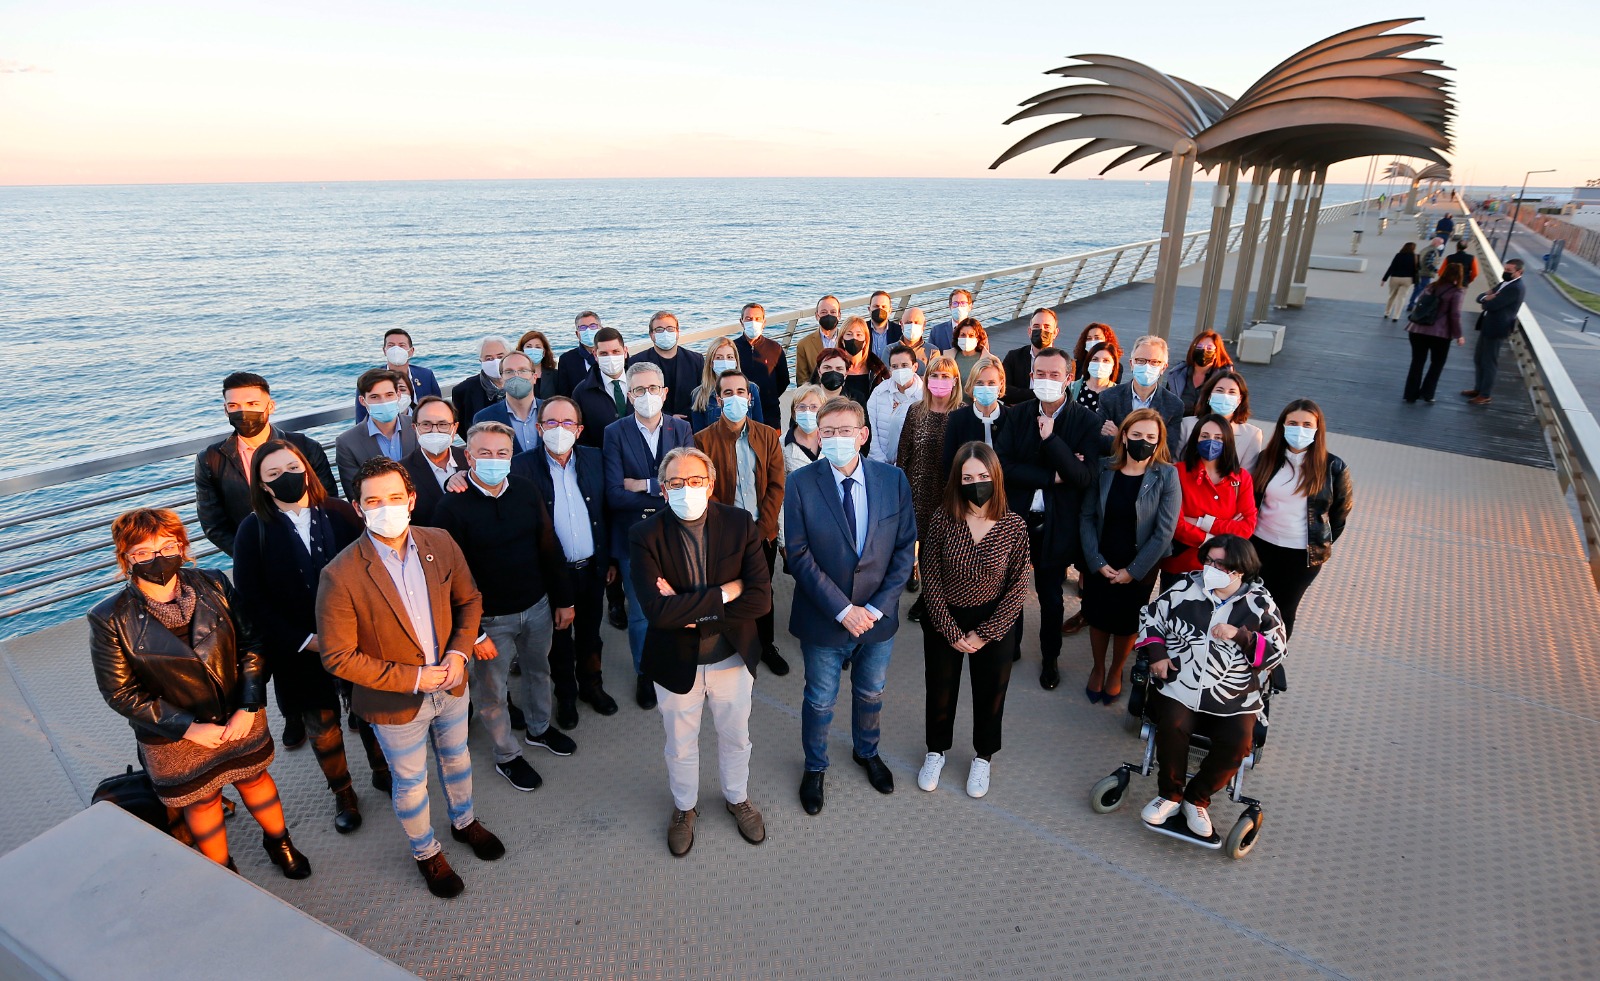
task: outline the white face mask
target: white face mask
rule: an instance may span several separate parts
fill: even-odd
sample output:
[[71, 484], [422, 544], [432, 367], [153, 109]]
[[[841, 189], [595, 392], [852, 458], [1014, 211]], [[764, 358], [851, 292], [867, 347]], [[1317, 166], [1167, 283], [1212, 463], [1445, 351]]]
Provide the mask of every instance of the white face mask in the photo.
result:
[[392, 539], [397, 538], [404, 534], [410, 523], [410, 511], [408, 505], [388, 505], [362, 512], [367, 527], [373, 534], [381, 538]]
[[647, 419], [653, 418], [661, 412], [664, 402], [662, 395], [646, 393], [635, 397], [632, 402], [636, 414], [641, 417]]
[[480, 361], [480, 369], [486, 376], [492, 379], [499, 379], [501, 368], [500, 362], [497, 358]]
[[914, 367], [901, 367], [892, 370], [892, 378], [895, 385], [899, 387], [903, 388], [911, 384], [916, 377], [916, 372]]
[[426, 453], [436, 456], [442, 453], [452, 445], [453, 439], [453, 434], [446, 432], [428, 432], [418, 434], [417, 439], [419, 445]]
[[597, 363], [602, 374], [609, 378], [618, 378], [624, 370], [626, 363], [626, 355], [606, 355], [597, 357]]
[[760, 337], [764, 328], [764, 321], [747, 321], [743, 323], [743, 333], [748, 339], [753, 340]]
[[736, 370], [738, 366], [737, 361], [726, 359], [718, 359], [713, 361], [713, 371], [717, 376], [726, 371]]
[[1233, 574], [1207, 565], [1202, 570], [1204, 588], [1214, 593], [1227, 587], [1233, 580]]
[[1031, 389], [1042, 403], [1053, 403], [1060, 400], [1064, 391], [1064, 384], [1060, 380], [1036, 378], [1031, 381]]
[[685, 486], [667, 491], [667, 500], [674, 513], [681, 519], [691, 521], [697, 520], [706, 512], [710, 488], [703, 487], [699, 488]]
[[542, 432], [542, 440], [549, 451], [556, 455], [562, 455], [569, 451], [574, 445], [576, 438], [574, 433], [562, 427], [559, 427]]
[[966, 304], [960, 304], [950, 306], [952, 322], [959, 324], [960, 321], [970, 316], [971, 306]]
[[536, 366], [541, 364], [544, 359], [544, 349], [536, 343], [531, 343], [523, 348], [523, 352]]
[[957, 348], [963, 352], [969, 354], [976, 350], [978, 343], [978, 338], [970, 336], [966, 336], [955, 339]]
[[1103, 381], [1109, 380], [1113, 372], [1114, 366], [1111, 362], [1101, 361], [1095, 361], [1089, 363], [1087, 367], [1088, 374], [1098, 380]]
[[921, 338], [924, 330], [924, 325], [920, 323], [906, 323], [902, 325], [902, 338], [909, 343], [914, 344], [918, 342]]
[[393, 366], [398, 367], [406, 365], [409, 359], [409, 353], [405, 347], [397, 345], [393, 345], [385, 348], [385, 356], [388, 363]]

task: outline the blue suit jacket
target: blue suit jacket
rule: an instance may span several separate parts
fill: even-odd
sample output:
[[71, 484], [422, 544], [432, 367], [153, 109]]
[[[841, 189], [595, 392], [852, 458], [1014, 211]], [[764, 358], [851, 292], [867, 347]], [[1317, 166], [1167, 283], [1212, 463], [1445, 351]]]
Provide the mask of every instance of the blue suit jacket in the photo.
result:
[[[849, 646], [891, 639], [897, 631], [899, 600], [913, 566], [916, 529], [909, 482], [901, 469], [862, 458], [858, 475], [865, 478], [868, 497], [868, 528], [864, 552], [857, 556], [829, 462], [820, 460], [789, 474], [784, 504], [787, 567], [796, 580], [791, 606], [790, 631], [804, 643], [825, 646]], [[873, 606], [883, 614], [871, 630], [856, 639], [835, 619], [848, 605]]]
[[[512, 420], [511, 412], [507, 399], [501, 399], [478, 412], [470, 422], [469, 426], [476, 423], [493, 421], [512, 427], [515, 432]], [[515, 448], [518, 453], [527, 453], [540, 448], [539, 442], [529, 446], [523, 444], [519, 437], [515, 442]], [[536, 398], [532, 411], [536, 419], [539, 409], [539, 402]]]
[[[407, 366], [410, 380], [412, 404], [427, 396], [441, 396], [441, 391], [434, 374], [430, 369], [413, 363]], [[356, 422], [362, 422], [367, 418], [367, 412], [365, 406], [358, 395], [356, 399]], [[393, 369], [386, 362], [382, 367]]]
[[[611, 537], [611, 554], [619, 558], [628, 554], [628, 534], [634, 524], [667, 506], [657, 479], [659, 460], [674, 448], [695, 446], [689, 422], [663, 414], [659, 439], [659, 456], [652, 457], [634, 416], [630, 414], [606, 426], [603, 437], [604, 483]], [[651, 483], [648, 494], [624, 490], [624, 479], [646, 479]]]
[[[604, 469], [600, 451], [591, 447], [575, 446], [573, 450], [579, 488], [586, 503], [595, 550], [592, 560], [604, 565], [612, 561], [606, 519]], [[516, 454], [511, 460], [511, 474], [532, 480], [542, 493], [553, 528], [555, 499], [554, 483], [550, 473], [548, 456], [542, 446], [534, 450]]]

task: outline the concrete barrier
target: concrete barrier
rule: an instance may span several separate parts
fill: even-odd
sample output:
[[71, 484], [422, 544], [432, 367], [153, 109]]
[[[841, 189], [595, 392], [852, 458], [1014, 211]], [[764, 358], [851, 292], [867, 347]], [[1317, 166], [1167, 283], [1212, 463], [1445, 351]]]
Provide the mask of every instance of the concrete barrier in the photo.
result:
[[1271, 330], [1264, 330], [1257, 326], [1244, 330], [1237, 345], [1236, 356], [1239, 361], [1252, 364], [1269, 364], [1275, 351], [1275, 344], [1279, 344], [1277, 337]]
[[1361, 273], [1366, 273], [1368, 266], [1367, 258], [1356, 256], [1333, 256], [1312, 254], [1309, 260], [1309, 268], [1322, 270]]

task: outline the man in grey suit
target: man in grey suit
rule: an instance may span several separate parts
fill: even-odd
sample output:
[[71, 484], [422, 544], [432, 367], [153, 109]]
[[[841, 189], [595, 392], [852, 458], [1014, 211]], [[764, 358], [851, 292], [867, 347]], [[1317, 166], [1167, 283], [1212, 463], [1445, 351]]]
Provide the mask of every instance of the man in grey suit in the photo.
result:
[[1168, 360], [1167, 342], [1162, 338], [1147, 334], [1135, 341], [1132, 350], [1132, 379], [1101, 393], [1098, 409], [1103, 419], [1100, 442], [1102, 456], [1111, 455], [1113, 440], [1124, 418], [1137, 408], [1153, 408], [1161, 414], [1166, 424], [1169, 453], [1175, 460], [1179, 453], [1181, 425], [1184, 409], [1182, 399], [1168, 390], [1163, 383]]
[[1484, 405], [1492, 402], [1492, 390], [1497, 371], [1501, 346], [1515, 327], [1525, 296], [1525, 286], [1521, 281], [1524, 264], [1521, 259], [1512, 258], [1505, 263], [1503, 284], [1477, 297], [1483, 311], [1477, 326], [1479, 334], [1474, 353], [1475, 379], [1474, 387], [1461, 393], [1473, 405]]
[[413, 423], [401, 412], [410, 402], [400, 397], [401, 376], [394, 371], [378, 368], [362, 373], [357, 383], [359, 401], [367, 409], [367, 418], [342, 433], [336, 441], [336, 464], [347, 499], [355, 500], [355, 476], [365, 462], [380, 455], [398, 463], [402, 461], [417, 448], [417, 438]]

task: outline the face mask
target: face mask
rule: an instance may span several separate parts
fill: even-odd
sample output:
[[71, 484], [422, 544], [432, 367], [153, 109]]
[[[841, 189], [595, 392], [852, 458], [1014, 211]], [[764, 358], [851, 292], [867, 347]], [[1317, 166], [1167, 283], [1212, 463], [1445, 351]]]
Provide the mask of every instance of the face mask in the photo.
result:
[[410, 520], [410, 511], [407, 505], [388, 505], [364, 511], [363, 517], [368, 530], [379, 538], [393, 539], [402, 536], [408, 527]]
[[839, 346], [844, 351], [853, 357], [860, 353], [864, 345], [862, 341], [858, 338], [850, 337], [842, 340]]
[[904, 388], [910, 385], [916, 376], [915, 368], [909, 367], [901, 367], [892, 370], [891, 375], [894, 384], [900, 388]]
[[305, 496], [307, 484], [305, 472], [285, 471], [270, 481], [265, 481], [264, 485], [274, 498], [285, 504], [295, 504]]
[[1110, 362], [1098, 361], [1089, 363], [1087, 370], [1088, 374], [1098, 380], [1103, 381], [1109, 380], [1113, 372], [1114, 365]]
[[530, 344], [523, 348], [523, 353], [537, 366], [543, 362], [545, 354], [543, 347], [536, 344]]
[[837, 371], [826, 371], [820, 377], [820, 381], [825, 390], [834, 391], [841, 389], [845, 382], [845, 375]]
[[562, 427], [557, 428], [543, 432], [542, 437], [543, 443], [551, 453], [558, 455], [564, 454], [572, 448], [576, 440], [575, 434]]
[[956, 347], [964, 353], [972, 353], [978, 345], [978, 338], [970, 336], [965, 336], [956, 339]]
[[719, 376], [724, 372], [737, 369], [738, 365], [737, 361], [729, 359], [717, 359], [712, 362], [714, 377]]
[[1161, 375], [1161, 369], [1153, 365], [1134, 365], [1133, 372], [1135, 381], [1140, 385], [1146, 387], [1154, 385]]
[[409, 353], [405, 347], [396, 345], [385, 348], [385, 356], [388, 363], [393, 366], [398, 367], [406, 365], [409, 359]]
[[664, 351], [672, 350], [676, 345], [678, 338], [677, 333], [672, 331], [658, 331], [653, 334], [653, 341], [656, 346]]
[[950, 306], [952, 322], [959, 324], [960, 321], [967, 318], [970, 314], [970, 305], [964, 304]]
[[155, 556], [145, 562], [133, 563], [130, 568], [131, 574], [137, 578], [155, 585], [160, 586], [170, 582], [184, 562], [182, 554], [170, 556]]
[[1215, 461], [1221, 457], [1224, 447], [1223, 441], [1214, 439], [1202, 439], [1197, 442], [1197, 449], [1200, 457], [1207, 461]]
[[1192, 359], [1192, 365], [1203, 367], [1211, 364], [1216, 357], [1214, 349], [1206, 348], [1200, 348], [1195, 350]]
[[436, 456], [444, 452], [453, 444], [453, 434], [446, 432], [428, 432], [419, 434], [417, 438], [419, 446], [428, 454]]
[[859, 450], [855, 437], [851, 436], [824, 437], [821, 442], [821, 452], [833, 466], [842, 470], [857, 458]]
[[389, 402], [370, 404], [366, 406], [369, 416], [379, 424], [386, 424], [394, 422], [398, 417], [401, 406], [401, 402], [397, 399]]
[[707, 508], [709, 488], [697, 488], [685, 486], [681, 488], [669, 489], [666, 494], [669, 506], [680, 519], [688, 521], [695, 521], [701, 518]]
[[498, 359], [480, 360], [480, 368], [483, 374], [492, 379], [498, 379], [500, 376], [500, 363]]
[[994, 486], [992, 481], [977, 481], [970, 483], [963, 483], [959, 485], [959, 493], [964, 500], [972, 504], [981, 506], [987, 503], [993, 496]]
[[800, 410], [795, 413], [795, 423], [806, 435], [815, 432], [818, 427], [817, 411], [811, 410]]
[[721, 409], [723, 417], [733, 423], [740, 423], [746, 418], [749, 407], [749, 399], [742, 396], [729, 396], [721, 401]]
[[742, 326], [743, 332], [746, 337], [752, 341], [760, 337], [764, 328], [764, 321], [745, 321]]
[[1125, 441], [1124, 448], [1128, 456], [1136, 461], [1144, 461], [1150, 459], [1154, 454], [1156, 448], [1155, 443], [1140, 439], [1129, 439]]
[[1240, 401], [1240, 397], [1223, 393], [1214, 392], [1209, 396], [1208, 403], [1213, 412], [1226, 417], [1231, 416], [1238, 406]]
[[1212, 592], [1216, 592], [1227, 587], [1233, 581], [1233, 574], [1207, 565], [1202, 568], [1203, 585], [1205, 589]]
[[607, 355], [598, 357], [597, 362], [600, 370], [607, 378], [618, 378], [622, 373], [626, 364], [626, 355]]
[[646, 419], [655, 418], [661, 411], [665, 402], [661, 395], [647, 393], [635, 397], [632, 402], [636, 415]]
[[818, 318], [818, 322], [819, 326], [823, 332], [832, 334], [837, 328], [839, 323], [839, 318], [834, 315], [823, 315]]
[[1053, 403], [1058, 401], [1062, 398], [1065, 386], [1063, 382], [1053, 379], [1036, 378], [1031, 381], [1031, 389], [1042, 403]]
[[931, 394], [938, 398], [947, 398], [954, 391], [956, 383], [955, 379], [940, 377], [928, 379], [927, 385]]
[[902, 325], [902, 336], [905, 341], [911, 344], [915, 344], [921, 339], [924, 329], [924, 325], [919, 323], [908, 323]]
[[599, 328], [581, 328], [578, 332], [581, 346], [591, 348], [595, 345], [595, 338]]
[[1283, 431], [1285, 441], [1295, 450], [1303, 450], [1309, 447], [1314, 442], [1316, 435], [1316, 429], [1312, 427], [1284, 426]]
[[510, 470], [510, 459], [479, 458], [473, 460], [472, 466], [475, 476], [483, 483], [490, 486], [497, 486], [507, 478]]
[[974, 387], [974, 400], [979, 406], [988, 407], [994, 405], [999, 396], [999, 385], [978, 385]]
[[505, 379], [503, 387], [507, 395], [514, 399], [523, 399], [532, 394], [534, 385], [532, 380], [522, 376], [513, 376]]
[[881, 325], [888, 321], [888, 312], [881, 309], [873, 309], [870, 313], [870, 318], [873, 323]]
[[257, 436], [267, 427], [267, 413], [259, 411], [236, 410], [227, 414], [228, 421], [237, 434], [248, 439]]
[[1034, 328], [1030, 332], [1030, 344], [1037, 349], [1041, 349], [1045, 346], [1043, 329]]

